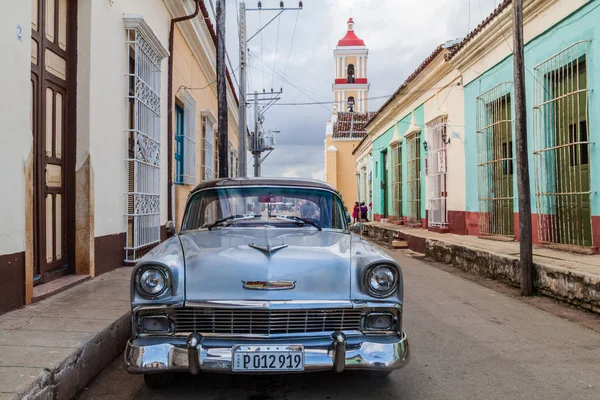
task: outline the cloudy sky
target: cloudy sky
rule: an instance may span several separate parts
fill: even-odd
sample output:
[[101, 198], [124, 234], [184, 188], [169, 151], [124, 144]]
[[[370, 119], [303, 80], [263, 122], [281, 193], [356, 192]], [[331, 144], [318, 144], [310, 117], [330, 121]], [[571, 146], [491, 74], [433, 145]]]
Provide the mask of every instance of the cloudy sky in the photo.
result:
[[[449, 40], [464, 36], [491, 12], [499, 0], [303, 0], [303, 11], [286, 11], [247, 44], [250, 50], [249, 71], [249, 92], [283, 88], [283, 93], [280, 101], [265, 114], [264, 129], [279, 129], [276, 149], [263, 164], [262, 175], [324, 179], [324, 149], [325, 125], [331, 114], [331, 104], [289, 105], [299, 103], [333, 102], [332, 86], [334, 71], [333, 51], [337, 43], [346, 33], [348, 17], [354, 17], [356, 35], [364, 40], [369, 50], [369, 64], [370, 98], [390, 95], [436, 46]], [[237, 0], [227, 0], [227, 48], [234, 70], [238, 64], [238, 49]], [[267, 11], [257, 12], [247, 12], [248, 38], [252, 35], [277, 13]], [[369, 101], [369, 110], [376, 111], [386, 98]], [[262, 0], [263, 8], [279, 6], [279, 0]], [[245, 3], [248, 8], [256, 8], [257, 0], [250, 0]], [[283, 0], [288, 7], [297, 6], [297, 0]], [[253, 111], [249, 110], [249, 124], [251, 128]], [[248, 171], [251, 176], [252, 166], [249, 162]]]

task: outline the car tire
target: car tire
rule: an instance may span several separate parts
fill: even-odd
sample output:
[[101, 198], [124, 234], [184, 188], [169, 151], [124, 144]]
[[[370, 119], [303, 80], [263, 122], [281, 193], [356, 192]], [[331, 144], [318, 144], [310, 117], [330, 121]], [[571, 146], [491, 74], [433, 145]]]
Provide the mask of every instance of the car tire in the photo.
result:
[[392, 372], [393, 371], [368, 371], [367, 374], [368, 377], [372, 379], [384, 379], [388, 377]]
[[174, 373], [168, 372], [163, 372], [165, 373], [144, 374], [144, 380], [147, 386], [151, 388], [160, 388], [165, 387], [171, 385], [175, 381], [175, 377]]

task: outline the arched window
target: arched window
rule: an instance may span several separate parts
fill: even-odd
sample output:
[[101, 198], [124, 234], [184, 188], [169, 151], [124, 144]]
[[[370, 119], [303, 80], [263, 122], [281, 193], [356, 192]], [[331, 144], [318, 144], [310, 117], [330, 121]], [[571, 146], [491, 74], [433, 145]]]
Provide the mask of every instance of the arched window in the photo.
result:
[[348, 111], [350, 112], [354, 112], [354, 110], [355, 100], [353, 96], [349, 96], [347, 101], [348, 107]]
[[355, 69], [353, 64], [349, 64], [347, 70], [347, 79], [348, 83], [354, 83], [355, 81]]

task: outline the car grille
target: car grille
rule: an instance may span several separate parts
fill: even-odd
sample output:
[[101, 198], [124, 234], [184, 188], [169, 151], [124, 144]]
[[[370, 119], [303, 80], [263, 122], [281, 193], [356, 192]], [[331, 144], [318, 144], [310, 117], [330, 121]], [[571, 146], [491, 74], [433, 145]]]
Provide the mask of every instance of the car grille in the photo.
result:
[[180, 308], [174, 310], [174, 323], [176, 332], [191, 332], [221, 334], [256, 334], [263, 335], [320, 332], [332, 332], [338, 330], [359, 330], [361, 327], [362, 311], [351, 309], [289, 310], [270, 310], [215, 308]]

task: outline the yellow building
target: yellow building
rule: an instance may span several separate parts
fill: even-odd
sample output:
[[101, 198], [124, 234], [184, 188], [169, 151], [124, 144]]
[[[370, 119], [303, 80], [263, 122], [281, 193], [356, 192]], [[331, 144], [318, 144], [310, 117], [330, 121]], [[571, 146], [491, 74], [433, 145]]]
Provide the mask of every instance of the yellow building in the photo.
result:
[[[189, 192], [200, 182], [218, 177], [218, 141], [220, 128], [217, 123], [217, 96], [215, 63], [216, 57], [215, 30], [209, 21], [206, 6], [201, 1], [201, 17], [178, 23], [174, 30], [173, 88], [174, 104], [172, 123], [174, 136], [173, 155], [173, 170], [174, 194], [173, 215], [176, 228], [180, 228], [185, 206]], [[227, 90], [228, 116], [228, 149], [229, 176], [236, 176], [238, 164], [238, 105], [232, 85], [229, 80]], [[184, 3], [174, 2], [174, 15], [183, 15], [190, 14], [192, 9]]]
[[352, 153], [367, 132], [363, 128], [372, 115], [368, 111], [368, 103], [369, 83], [367, 77], [367, 70], [368, 50], [363, 40], [357, 37], [354, 31], [354, 22], [351, 17], [347, 22], [348, 28], [347, 33], [338, 43], [334, 51], [334, 57], [335, 75], [332, 87], [335, 102], [331, 119], [327, 122], [325, 146], [326, 181], [337, 189], [342, 195], [348, 211], [352, 213], [354, 202], [365, 200], [358, 197], [355, 171], [355, 159]]

